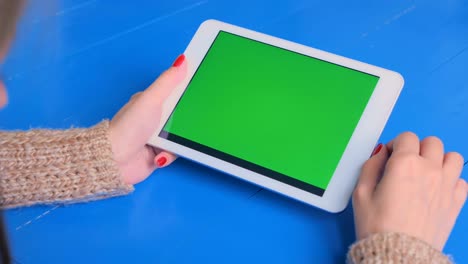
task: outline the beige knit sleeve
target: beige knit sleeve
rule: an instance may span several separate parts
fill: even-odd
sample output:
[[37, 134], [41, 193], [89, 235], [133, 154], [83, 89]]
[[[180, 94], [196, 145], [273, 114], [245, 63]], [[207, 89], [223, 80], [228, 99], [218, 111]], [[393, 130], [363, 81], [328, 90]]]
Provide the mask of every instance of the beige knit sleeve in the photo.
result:
[[452, 263], [450, 259], [441, 252], [425, 242], [407, 235], [399, 233], [379, 233], [370, 236], [362, 240], [357, 242], [350, 247], [347, 258], [347, 263], [352, 264], [369, 264], [373, 263], [392, 264], [408, 263], [415, 264], [427, 264], [431, 263], [438, 264], [448, 264]]
[[33, 130], [25, 132], [0, 132], [0, 207], [7, 208], [40, 204], [82, 202], [126, 194], [132, 191], [133, 187], [124, 183], [121, 179], [119, 170], [114, 160], [108, 135], [109, 121], [104, 121], [94, 127], [88, 129], [52, 130]]

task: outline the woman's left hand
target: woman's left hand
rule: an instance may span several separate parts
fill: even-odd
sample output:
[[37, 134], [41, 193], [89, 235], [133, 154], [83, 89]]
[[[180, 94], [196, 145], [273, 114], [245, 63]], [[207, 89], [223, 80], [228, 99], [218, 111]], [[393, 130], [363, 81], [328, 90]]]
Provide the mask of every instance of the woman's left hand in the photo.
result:
[[178, 84], [182, 81], [186, 74], [187, 70], [187, 66], [184, 55], [180, 55], [172, 67], [165, 72], [149, 87], [145, 91], [135, 94], [130, 100], [114, 117], [110, 123], [110, 130], [109, 134], [115, 159], [120, 169], [124, 182], [128, 184], [136, 184], [146, 179], [155, 169], [165, 167], [174, 161], [176, 157], [172, 154], [162, 150], [151, 147], [146, 144], [159, 125], [162, 111], [162, 106], [164, 102]]

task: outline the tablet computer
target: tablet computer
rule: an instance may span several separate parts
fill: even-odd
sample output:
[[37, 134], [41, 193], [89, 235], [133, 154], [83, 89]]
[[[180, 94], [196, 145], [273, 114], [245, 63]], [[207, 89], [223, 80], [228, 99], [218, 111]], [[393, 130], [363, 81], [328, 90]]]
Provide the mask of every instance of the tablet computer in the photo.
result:
[[215, 20], [207, 20], [200, 26], [184, 53], [188, 64], [188, 75], [164, 103], [161, 125], [148, 143], [166, 150], [330, 212], [341, 212], [348, 203], [363, 164], [369, 157], [384, 127], [403, 86], [403, 78], [398, 73], [385, 69]]

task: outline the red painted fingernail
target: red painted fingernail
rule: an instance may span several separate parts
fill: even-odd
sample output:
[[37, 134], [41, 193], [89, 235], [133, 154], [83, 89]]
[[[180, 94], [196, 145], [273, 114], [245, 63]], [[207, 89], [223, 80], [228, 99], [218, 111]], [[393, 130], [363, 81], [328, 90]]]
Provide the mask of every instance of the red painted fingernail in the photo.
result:
[[384, 145], [380, 143], [380, 144], [377, 145], [374, 150], [371, 156], [374, 156], [378, 154], [381, 150], [383, 146]]
[[172, 66], [175, 67], [179, 67], [183, 63], [185, 59], [185, 55], [184, 54], [180, 54], [182, 55], [179, 55], [177, 59], [174, 62]]
[[157, 161], [157, 165], [160, 167], [164, 166], [166, 164], [167, 160], [167, 158], [165, 157], [160, 157]]

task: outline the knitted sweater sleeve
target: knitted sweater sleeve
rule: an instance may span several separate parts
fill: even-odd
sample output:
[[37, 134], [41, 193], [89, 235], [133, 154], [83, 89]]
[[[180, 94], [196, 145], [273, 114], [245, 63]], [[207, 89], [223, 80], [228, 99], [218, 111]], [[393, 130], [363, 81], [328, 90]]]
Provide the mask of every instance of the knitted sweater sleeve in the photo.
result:
[[114, 160], [110, 142], [108, 136], [109, 121], [104, 121], [90, 129], [50, 130], [34, 130], [23, 132], [0, 132], [0, 207], [8, 208], [38, 204], [63, 203], [81, 202], [99, 199], [126, 194], [133, 190], [133, 186], [125, 184], [121, 179], [119, 170]]
[[431, 263], [438, 264], [449, 264], [453, 262], [441, 252], [425, 242], [413, 237], [399, 233], [379, 233], [370, 236], [357, 242], [351, 246], [347, 256], [347, 264], [371, 264], [375, 263], [390, 264], [398, 264], [402, 263], [421, 264]]

